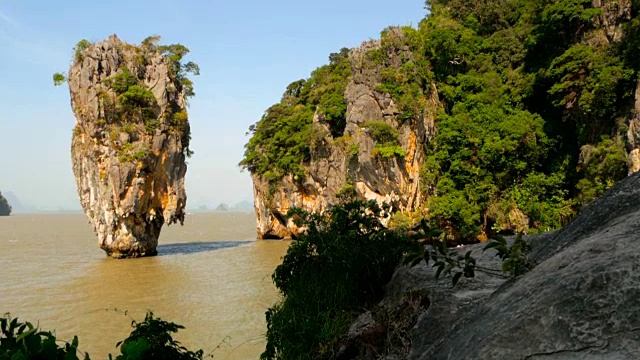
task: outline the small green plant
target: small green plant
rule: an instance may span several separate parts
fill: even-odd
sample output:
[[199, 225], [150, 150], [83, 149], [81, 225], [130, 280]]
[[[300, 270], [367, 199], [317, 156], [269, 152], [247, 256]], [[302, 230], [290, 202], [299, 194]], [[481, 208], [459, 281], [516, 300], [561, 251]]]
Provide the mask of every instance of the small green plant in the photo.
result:
[[406, 156], [406, 152], [402, 148], [400, 145], [393, 143], [385, 143], [383, 144], [376, 144], [375, 148], [371, 150], [371, 155], [375, 157], [379, 156], [380, 157], [387, 159], [391, 158], [398, 157], [402, 158]]
[[[445, 238], [441, 230], [430, 227], [424, 219], [420, 222], [421, 231], [413, 235], [413, 238], [422, 240], [413, 243], [413, 249], [409, 251], [403, 261], [404, 264], [408, 264], [413, 267], [424, 260], [428, 266], [429, 262], [433, 262], [433, 267], [437, 269], [435, 275], [435, 280], [437, 280], [442, 276], [452, 275], [452, 285], [455, 286], [463, 275], [466, 278], [471, 278], [475, 276], [475, 272], [477, 268], [475, 259], [471, 255], [471, 250], [463, 254], [456, 251], [452, 251], [449, 247]], [[430, 244], [430, 249], [424, 246]]]
[[106, 79], [102, 82], [108, 85], [119, 95], [125, 93], [132, 86], [136, 85], [140, 82], [137, 77], [131, 73], [127, 67], [122, 67], [122, 71]]
[[135, 124], [127, 122], [122, 126], [122, 130], [126, 133], [130, 135], [132, 135], [136, 133], [137, 131]]
[[379, 121], [367, 121], [363, 124], [364, 128], [368, 130], [370, 135], [376, 142], [381, 143], [397, 143], [399, 135], [397, 130], [392, 126], [384, 121]]
[[145, 120], [145, 129], [148, 134], [153, 134], [160, 125], [160, 121], [158, 119], [152, 118], [148, 118], [146, 119]]
[[364, 126], [368, 131], [370, 135], [376, 142], [375, 148], [371, 151], [371, 155], [375, 157], [379, 156], [386, 159], [396, 157], [402, 157], [406, 156], [406, 152], [402, 148], [399, 142], [399, 135], [397, 130], [387, 123], [383, 121], [365, 121]]
[[389, 227], [403, 231], [407, 231], [412, 228], [414, 224], [410, 216], [405, 213], [401, 211], [396, 211], [391, 217], [389, 221]]
[[180, 111], [175, 113], [174, 113], [171, 119], [171, 125], [178, 127], [182, 127], [188, 120], [188, 116], [186, 111]]
[[336, 197], [339, 199], [346, 200], [351, 200], [355, 199], [357, 195], [357, 191], [351, 179], [347, 179], [347, 181], [345, 185], [336, 193]]
[[[29, 322], [19, 322], [17, 318], [12, 318], [7, 314], [0, 319], [0, 360], [90, 360], [89, 354], [78, 351], [79, 340], [75, 335], [70, 342], [57, 339], [53, 333], [48, 331], [42, 331]], [[183, 326], [154, 317], [153, 313], [148, 311], [143, 322], [132, 320], [133, 330], [127, 338], [117, 343], [116, 347], [121, 351], [115, 358], [109, 353], [109, 360], [200, 360], [204, 358], [213, 357], [213, 352], [205, 356], [203, 350], [192, 351], [182, 346], [180, 342], [173, 339], [172, 334], [177, 333]], [[226, 337], [214, 350], [218, 349], [226, 341]], [[64, 343], [60, 347], [59, 343]]]
[[516, 277], [525, 273], [531, 269], [533, 265], [527, 254], [531, 251], [531, 247], [527, 241], [523, 238], [522, 234], [518, 234], [510, 247], [505, 238], [501, 236], [496, 236], [496, 238], [491, 240], [484, 248], [485, 251], [492, 248], [497, 249], [497, 255], [502, 261], [502, 270], [506, 273], [510, 274], [512, 277]]
[[[177, 333], [183, 326], [154, 317], [153, 313], [148, 311], [143, 322], [132, 321], [133, 330], [127, 338], [117, 343], [115, 347], [119, 347], [121, 354], [116, 356], [114, 360], [137, 360], [154, 359], [163, 360], [199, 360], [203, 359], [204, 354], [203, 350], [191, 351], [180, 344], [180, 342], [173, 339], [172, 334]], [[109, 356], [110, 360], [114, 359], [110, 354]]]
[[67, 77], [64, 74], [60, 73], [54, 73], [53, 76], [53, 80], [54, 86], [59, 86], [66, 82], [67, 81]]
[[73, 49], [74, 53], [74, 57], [75, 61], [82, 61], [84, 58], [82, 53], [89, 47], [93, 44], [84, 38], [83, 40], [79, 41]]

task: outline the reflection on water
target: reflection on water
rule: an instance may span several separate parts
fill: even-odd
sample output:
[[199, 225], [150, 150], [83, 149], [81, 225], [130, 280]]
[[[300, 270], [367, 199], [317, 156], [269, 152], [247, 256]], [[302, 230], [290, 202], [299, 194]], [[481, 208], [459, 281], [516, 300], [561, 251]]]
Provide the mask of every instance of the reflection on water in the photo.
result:
[[35, 215], [0, 218], [0, 313], [8, 311], [24, 320], [39, 321], [43, 328], [56, 330], [63, 339], [79, 334], [81, 349], [87, 351], [96, 359], [104, 358], [108, 352], [115, 353], [115, 342], [125, 338], [130, 331], [131, 317], [141, 320], [146, 310], [151, 309], [158, 317], [184, 325], [186, 329], [177, 336], [186, 346], [210, 351], [226, 338], [228, 343], [215, 352], [216, 357], [234, 359], [257, 359], [264, 346], [264, 311], [279, 298], [269, 276], [280, 261], [288, 244], [281, 241], [255, 241], [255, 220], [252, 214], [229, 213], [193, 214], [186, 219], [184, 227], [174, 226], [163, 229], [157, 257], [126, 260], [114, 260], [106, 257], [98, 248], [96, 239], [82, 215]]
[[190, 254], [215, 250], [224, 248], [240, 246], [249, 243], [248, 241], [221, 241], [217, 242], [195, 242], [158, 245], [157, 249], [159, 253], [158, 256], [167, 256], [179, 254]]

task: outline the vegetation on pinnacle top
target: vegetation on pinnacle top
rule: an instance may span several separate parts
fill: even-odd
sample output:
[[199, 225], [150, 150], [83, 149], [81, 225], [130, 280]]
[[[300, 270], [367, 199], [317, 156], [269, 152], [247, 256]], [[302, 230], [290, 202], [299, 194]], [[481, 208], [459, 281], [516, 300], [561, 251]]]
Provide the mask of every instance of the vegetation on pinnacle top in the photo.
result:
[[[559, 227], [571, 219], [577, 211], [628, 173], [626, 134], [633, 109], [633, 96], [640, 66], [636, 55], [640, 41], [640, 4], [631, 1], [631, 12], [620, 12], [609, 6], [596, 7], [591, 0], [486, 0], [475, 2], [456, 0], [430, 0], [426, 2], [429, 13], [416, 28], [404, 27], [397, 31], [383, 30], [380, 47], [369, 51], [366, 59], [381, 67], [375, 90], [390, 94], [400, 111], [398, 122], [421, 116], [435, 85], [441, 105], [437, 115], [435, 136], [423, 146], [428, 155], [422, 167], [421, 186], [430, 223], [461, 239], [474, 239], [505, 230], [513, 231], [519, 222], [532, 231], [543, 231]], [[351, 72], [346, 57], [334, 56], [338, 60], [315, 71], [310, 79], [290, 84], [281, 102], [268, 109], [262, 119], [250, 128], [252, 137], [246, 145], [242, 167], [269, 180], [276, 180], [286, 174], [303, 175], [310, 158], [309, 143], [313, 113], [327, 104], [335, 104], [329, 118], [342, 120], [345, 108], [342, 92]], [[307, 95], [319, 89], [333, 89], [320, 101]], [[332, 134], [340, 136], [340, 122], [332, 125]], [[393, 63], [389, 53], [400, 54], [400, 63]]]
[[[117, 70], [101, 82], [102, 88], [98, 88], [99, 118], [95, 122], [111, 133], [109, 137], [112, 141], [118, 138], [120, 132], [133, 136], [144, 130], [147, 134], [153, 134], [159, 129], [163, 131], [174, 131], [180, 134], [185, 155], [190, 156], [194, 153], [188, 148], [191, 136], [186, 108], [189, 98], [195, 95], [193, 83], [189, 76], [200, 74], [199, 66], [193, 62], [183, 62], [184, 57], [189, 53], [189, 49], [182, 44], [160, 45], [160, 36], [156, 35], [147, 38], [138, 46], [116, 42], [115, 47], [119, 54], [119, 63], [116, 64]], [[155, 96], [145, 84], [145, 77], [153, 57], [160, 55], [167, 61], [169, 78], [179, 95], [168, 98], [168, 106], [162, 114], [159, 110], [158, 101]], [[73, 66], [84, 62], [86, 53], [94, 45], [86, 40], [81, 40], [74, 48]], [[137, 150], [133, 153], [126, 148], [126, 141], [118, 153], [121, 161], [143, 160], [148, 151]], [[60, 85], [67, 81], [67, 75], [56, 72], [53, 76], [54, 85]], [[80, 129], [76, 129], [73, 133], [81, 133]], [[139, 132], [137, 124], [141, 124]]]

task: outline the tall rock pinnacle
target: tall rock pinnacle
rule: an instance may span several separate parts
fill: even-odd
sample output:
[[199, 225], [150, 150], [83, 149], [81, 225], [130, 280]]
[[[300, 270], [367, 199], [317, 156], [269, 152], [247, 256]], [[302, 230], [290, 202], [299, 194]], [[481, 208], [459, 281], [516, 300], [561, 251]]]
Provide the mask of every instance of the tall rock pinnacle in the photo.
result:
[[[187, 98], [193, 95], [192, 82], [186, 77], [187, 73], [198, 75], [198, 66], [192, 63], [180, 63], [189, 50], [181, 45], [157, 46], [159, 37], [150, 37], [137, 47], [123, 42], [113, 34], [107, 40], [93, 44], [83, 39], [75, 49], [75, 57], [67, 77], [76, 125], [73, 132], [71, 151], [73, 168], [81, 205], [94, 227], [101, 248], [109, 255], [116, 258], [148, 256], [155, 255], [160, 231], [163, 224], [183, 223], [186, 198], [184, 178], [187, 168], [184, 157], [191, 155], [189, 148], [190, 132], [186, 109]], [[62, 75], [56, 74], [53, 81], [58, 83]]]

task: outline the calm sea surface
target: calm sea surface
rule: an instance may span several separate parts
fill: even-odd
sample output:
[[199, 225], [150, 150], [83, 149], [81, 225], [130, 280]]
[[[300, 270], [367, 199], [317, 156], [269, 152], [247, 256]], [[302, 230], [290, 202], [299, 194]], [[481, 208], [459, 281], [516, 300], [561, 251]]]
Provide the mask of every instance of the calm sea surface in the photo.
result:
[[216, 359], [257, 359], [263, 349], [265, 328], [264, 311], [280, 298], [269, 277], [287, 250], [288, 241], [256, 241], [254, 214], [229, 212], [187, 215], [184, 226], [174, 225], [163, 228], [156, 257], [126, 260], [109, 259], [98, 247], [96, 238], [84, 215], [19, 215], [0, 218], [0, 314], [10, 312], [12, 316], [39, 324], [43, 329], [56, 330], [57, 336], [68, 340], [76, 333], [79, 337], [81, 350], [89, 352], [93, 359], [105, 359], [108, 353], [116, 354], [115, 343], [125, 338], [130, 332], [131, 317], [141, 321], [149, 308], [159, 317], [186, 326], [176, 337], [191, 349], [204, 349], [206, 354], [221, 344], [214, 354]]

